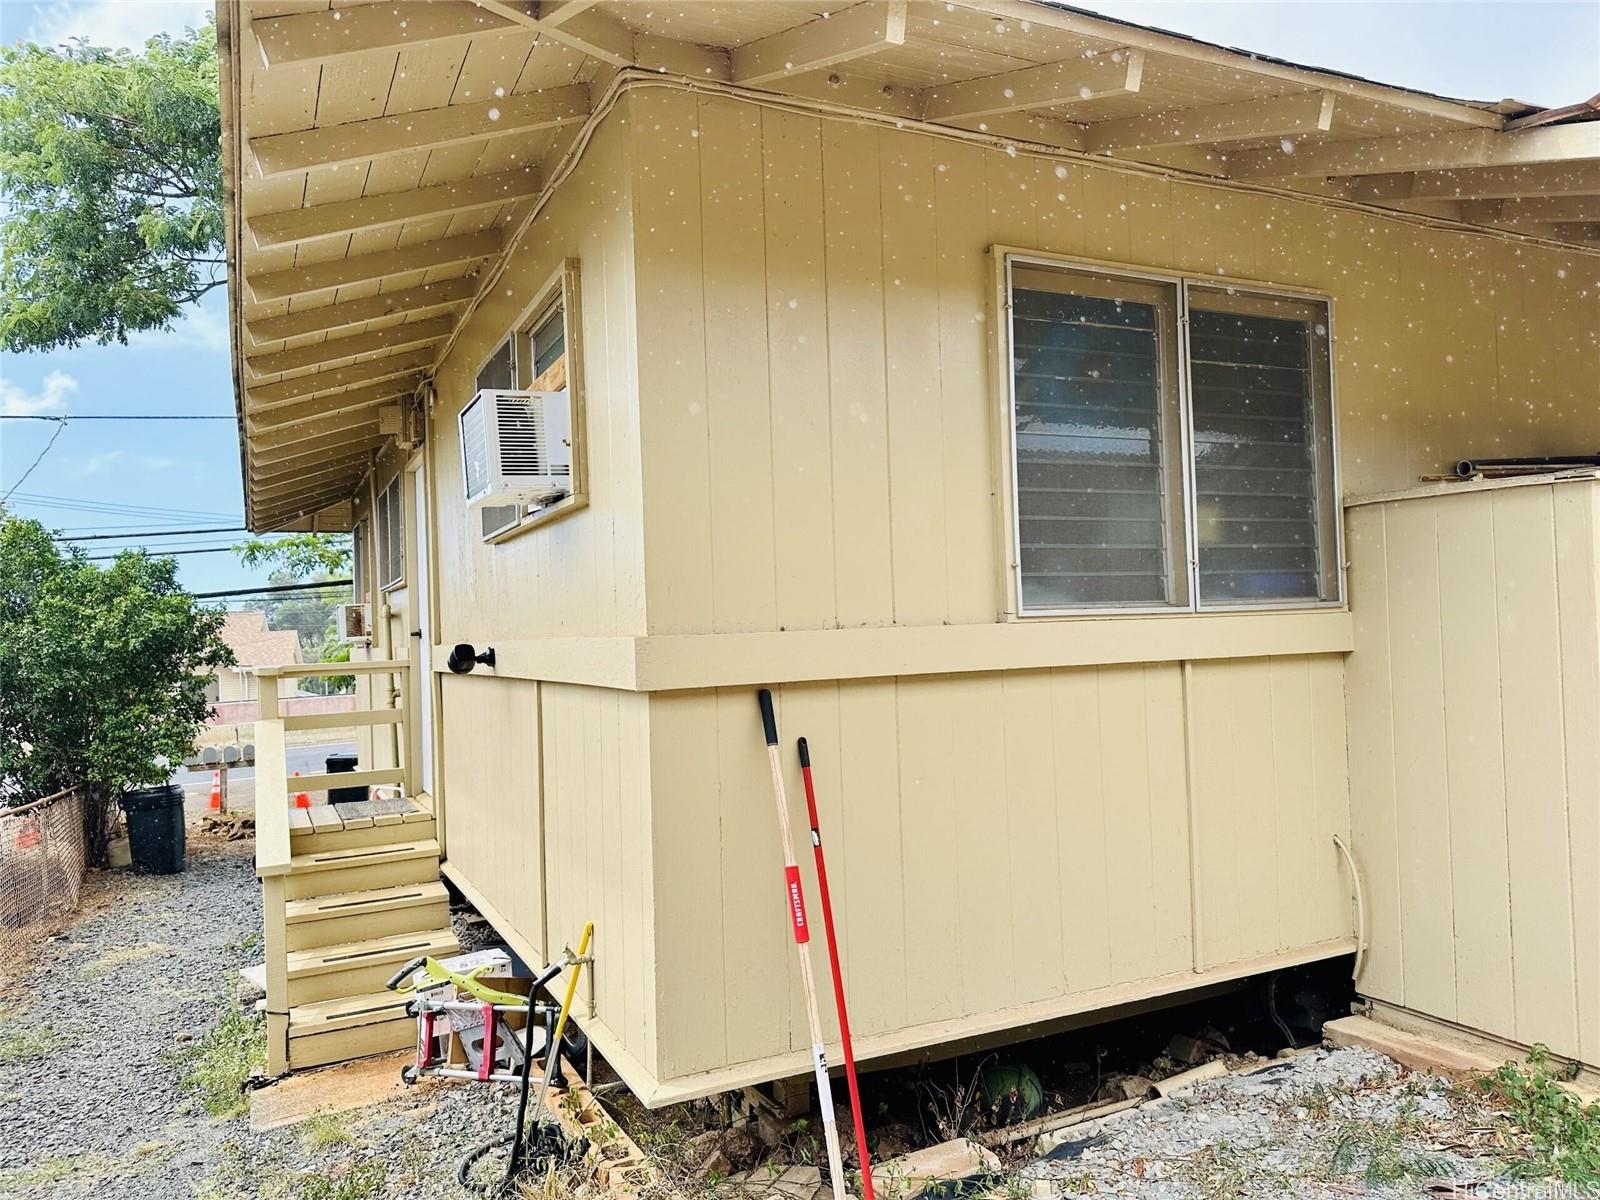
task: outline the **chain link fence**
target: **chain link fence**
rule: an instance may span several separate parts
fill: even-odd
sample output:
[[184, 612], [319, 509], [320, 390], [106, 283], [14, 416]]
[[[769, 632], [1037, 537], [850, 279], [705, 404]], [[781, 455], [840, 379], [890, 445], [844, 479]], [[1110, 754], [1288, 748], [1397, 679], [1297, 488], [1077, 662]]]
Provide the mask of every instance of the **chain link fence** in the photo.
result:
[[0, 964], [18, 962], [54, 927], [54, 923], [77, 907], [81, 893], [85, 863], [83, 798], [77, 791], [65, 791], [23, 806], [0, 810]]

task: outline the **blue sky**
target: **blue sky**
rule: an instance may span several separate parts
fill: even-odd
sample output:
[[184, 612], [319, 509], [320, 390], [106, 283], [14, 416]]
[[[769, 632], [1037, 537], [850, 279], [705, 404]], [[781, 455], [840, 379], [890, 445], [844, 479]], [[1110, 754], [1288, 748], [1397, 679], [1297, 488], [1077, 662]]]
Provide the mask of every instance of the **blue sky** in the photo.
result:
[[[1377, 3], [1327, 0], [1185, 3], [1177, 0], [1091, 3], [1081, 5], [1114, 16], [1274, 56], [1463, 98], [1492, 100], [1510, 96], [1546, 106], [1569, 103], [1600, 92], [1600, 0], [1516, 3]], [[69, 425], [19, 492], [31, 497], [168, 510], [174, 523], [232, 525], [242, 511], [237, 442], [231, 423], [215, 422], [82, 422]], [[144, 412], [230, 414], [233, 406], [221, 290], [169, 335], [140, 335], [130, 346], [93, 347], [0, 359], [0, 411], [62, 413]], [[182, 0], [66, 0], [47, 4], [0, 0], [0, 39], [52, 42], [84, 32], [100, 43], [138, 45], [150, 34], [202, 21], [207, 6]], [[57, 427], [51, 422], [0, 421], [0, 494], [11, 488]], [[47, 507], [60, 501], [22, 501], [17, 510], [74, 532], [169, 525], [169, 520]], [[182, 556], [182, 579], [196, 591], [250, 585], [265, 573], [246, 571], [228, 554]], [[197, 546], [225, 543], [233, 534], [186, 539]], [[151, 539], [151, 546], [169, 546], [182, 539]]]

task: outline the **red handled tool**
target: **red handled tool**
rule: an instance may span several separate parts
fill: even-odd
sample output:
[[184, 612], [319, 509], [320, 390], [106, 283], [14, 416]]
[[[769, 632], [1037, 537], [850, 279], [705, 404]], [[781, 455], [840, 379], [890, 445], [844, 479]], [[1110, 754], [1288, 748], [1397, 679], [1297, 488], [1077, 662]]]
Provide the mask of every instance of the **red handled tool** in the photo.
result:
[[813, 1060], [831, 1176], [830, 1181], [835, 1200], [846, 1200], [840, 1143], [833, 1106], [809, 944], [809, 928], [806, 917], [800, 873], [794, 853], [772, 697], [768, 689], [760, 689], [758, 697], [768, 751], [784, 856], [786, 900], [799, 957], [803, 989], [811, 1031]]
[[875, 1200], [864, 1125], [864, 1114], [859, 1092], [840, 961], [837, 945], [815, 795], [815, 789], [807, 740], [801, 736], [797, 744], [807, 804], [820, 899], [829, 954], [841, 1038], [845, 1072], [854, 1120], [854, 1130], [862, 1180], [862, 1200]]

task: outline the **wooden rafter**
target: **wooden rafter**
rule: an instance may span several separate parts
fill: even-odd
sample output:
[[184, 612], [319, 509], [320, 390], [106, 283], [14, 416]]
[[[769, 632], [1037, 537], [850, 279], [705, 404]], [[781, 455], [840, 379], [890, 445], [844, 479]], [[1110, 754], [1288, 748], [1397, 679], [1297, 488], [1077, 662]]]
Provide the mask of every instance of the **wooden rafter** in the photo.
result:
[[332, 459], [310, 471], [292, 464], [258, 472], [252, 472], [252, 495], [258, 500], [269, 500], [274, 497], [307, 492], [314, 484], [325, 483], [332, 486], [334, 480], [363, 473], [370, 462], [370, 451]]
[[1139, 92], [1145, 57], [1141, 51], [1122, 48], [1080, 58], [1032, 67], [973, 80], [937, 86], [925, 92], [923, 115], [926, 120], [952, 122], [998, 114], [1070, 105], [1102, 98]]
[[492, 229], [470, 234], [417, 243], [397, 249], [332, 260], [246, 277], [255, 301], [277, 300], [439, 267], [453, 266], [495, 256], [503, 248], [504, 238], [501, 230]]
[[341, 453], [353, 449], [363, 452], [377, 447], [383, 439], [376, 424], [372, 423], [271, 446], [252, 444], [249, 457], [252, 468], [275, 465], [310, 457], [325, 459], [333, 452]]
[[588, 4], [562, 6], [553, 10], [550, 19], [545, 18], [544, 9], [551, 6], [538, 4], [538, 0], [474, 0], [484, 9], [511, 22], [515, 27], [530, 28], [541, 34], [615, 67], [635, 65], [634, 35], [622, 21]]
[[266, 530], [286, 527], [292, 522], [315, 516], [350, 500], [356, 480], [350, 483], [341, 482], [334, 487], [322, 490], [309, 496], [292, 498], [282, 502], [275, 508], [268, 506], [260, 507], [252, 506], [256, 521]]
[[1521, 167], [1499, 167], [1373, 175], [1351, 181], [1343, 192], [1347, 197], [1358, 201], [1381, 203], [1396, 201], [1443, 199], [1447, 200], [1504, 199], [1537, 196], [1552, 197], [1600, 194], [1600, 161]]
[[523, 168], [453, 181], [429, 187], [396, 192], [254, 216], [247, 221], [257, 246], [268, 247], [397, 226], [414, 220], [488, 209], [537, 193], [542, 183], [539, 170]]
[[261, 345], [311, 333], [329, 332], [365, 324], [372, 320], [401, 313], [420, 315], [432, 309], [452, 307], [465, 303], [476, 294], [480, 282], [470, 275], [354, 300], [331, 304], [249, 322], [246, 329], [254, 342]]
[[374, 353], [434, 343], [447, 338], [454, 327], [454, 320], [447, 315], [386, 327], [381, 329], [269, 353], [260, 353], [246, 359], [246, 365], [253, 377], [260, 378], [306, 367], [321, 366]]
[[1324, 133], [1330, 130], [1337, 97], [1332, 92], [1310, 92], [1099, 122], [1088, 127], [1083, 137], [1086, 150], [1102, 153], [1173, 146], [1204, 146], [1213, 144]]
[[[389, 50], [471, 38], [482, 34], [511, 32], [520, 28], [514, 23], [468, 0], [433, 0], [427, 3], [355, 5], [318, 11], [255, 19], [251, 23], [263, 66], [269, 68], [298, 63], [312, 63], [372, 50]], [[404, 19], [396, 15], [403, 8]]]
[[345, 434], [359, 432], [376, 433], [378, 429], [376, 409], [328, 417], [298, 425], [263, 429], [253, 433], [250, 442], [252, 452], [318, 444], [325, 439], [335, 439]]
[[387, 357], [331, 369], [279, 382], [251, 387], [248, 392], [249, 404], [247, 411], [253, 412], [264, 406], [301, 399], [406, 375], [414, 375], [432, 365], [434, 351], [426, 347]]
[[250, 148], [262, 175], [268, 177], [307, 170], [313, 167], [362, 163], [416, 151], [538, 131], [581, 122], [590, 112], [589, 91], [585, 85], [575, 84], [492, 100], [447, 106], [250, 139]]
[[[252, 404], [246, 414], [246, 429], [252, 437], [272, 431], [282, 431], [310, 425], [333, 418], [353, 419], [349, 415], [387, 403], [414, 392], [423, 379], [418, 373], [390, 379], [368, 387], [363, 387], [315, 398], [278, 404]], [[302, 427], [294, 436], [301, 436], [305, 433]]]
[[1532, 221], [1575, 222], [1600, 221], [1600, 195], [1579, 195], [1467, 201], [1460, 206], [1460, 218], [1471, 222], [1488, 224], [1516, 221]]
[[732, 81], [752, 85], [837, 65], [906, 42], [907, 0], [865, 0], [826, 16], [735, 48], [730, 52]]
[[1536, 128], [1514, 133], [1479, 131], [1411, 134], [1406, 136], [1270, 147], [1233, 156], [1227, 165], [1230, 178], [1251, 178], [1346, 176], [1482, 167], [1512, 167], [1600, 159], [1600, 123], [1592, 123]]

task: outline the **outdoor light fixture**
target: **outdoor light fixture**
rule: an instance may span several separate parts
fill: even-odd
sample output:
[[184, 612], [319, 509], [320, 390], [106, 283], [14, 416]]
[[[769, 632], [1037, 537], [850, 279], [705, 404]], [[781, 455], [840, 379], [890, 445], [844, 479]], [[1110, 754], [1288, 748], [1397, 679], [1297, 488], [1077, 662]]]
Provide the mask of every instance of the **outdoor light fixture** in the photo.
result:
[[492, 647], [486, 648], [482, 653], [478, 653], [473, 645], [468, 643], [461, 643], [454, 646], [446, 663], [453, 673], [462, 674], [470, 673], [478, 663], [492, 668], [495, 664], [495, 652]]

